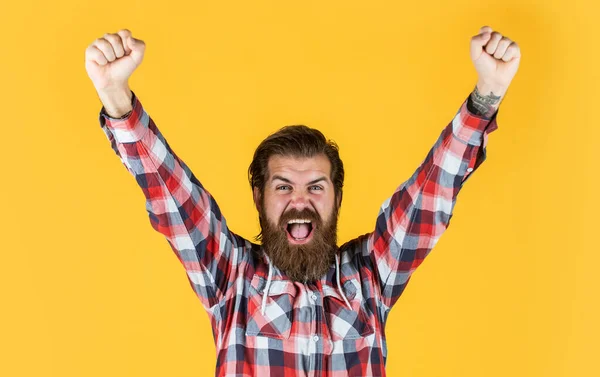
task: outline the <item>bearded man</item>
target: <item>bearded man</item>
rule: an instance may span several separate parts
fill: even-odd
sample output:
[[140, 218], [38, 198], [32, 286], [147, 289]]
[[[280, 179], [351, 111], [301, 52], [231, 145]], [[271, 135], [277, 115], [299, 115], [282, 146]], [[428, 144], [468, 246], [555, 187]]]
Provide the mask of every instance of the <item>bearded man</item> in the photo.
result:
[[173, 151], [128, 84], [128, 79], [142, 60], [146, 44], [125, 29], [96, 40], [86, 49], [86, 68], [102, 103], [99, 122], [113, 149], [144, 192], [151, 225], [166, 238], [186, 270], [189, 281], [210, 317], [217, 353], [216, 376], [384, 376], [387, 351], [384, 328], [389, 312], [404, 290], [412, 274], [432, 249], [448, 226], [458, 193], [466, 181], [485, 159], [488, 134], [497, 129], [496, 119], [498, 107], [518, 69], [521, 51], [515, 42], [486, 26], [470, 39], [470, 54], [478, 75], [477, 84], [415, 172], [382, 204], [374, 230], [342, 245], [337, 245], [337, 219], [342, 200], [344, 169], [336, 145], [317, 130], [301, 125], [285, 127], [266, 138], [257, 148], [248, 172], [261, 227], [260, 244], [248, 241], [230, 230], [216, 202], [187, 166]]

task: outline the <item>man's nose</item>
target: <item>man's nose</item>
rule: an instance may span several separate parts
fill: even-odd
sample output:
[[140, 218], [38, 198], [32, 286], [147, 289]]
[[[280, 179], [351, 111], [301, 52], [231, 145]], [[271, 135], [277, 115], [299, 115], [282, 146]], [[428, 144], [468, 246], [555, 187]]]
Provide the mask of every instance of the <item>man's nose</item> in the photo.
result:
[[308, 195], [298, 192], [294, 192], [291, 201], [290, 206], [300, 211], [310, 206]]

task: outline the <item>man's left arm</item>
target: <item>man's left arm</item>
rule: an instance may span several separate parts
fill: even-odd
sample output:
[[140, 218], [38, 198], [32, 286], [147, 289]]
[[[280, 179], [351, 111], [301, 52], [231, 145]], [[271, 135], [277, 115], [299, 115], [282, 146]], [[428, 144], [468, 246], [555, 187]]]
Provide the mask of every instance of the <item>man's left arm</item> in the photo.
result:
[[497, 129], [496, 119], [498, 108], [517, 70], [520, 59], [520, 51], [516, 43], [485, 26], [471, 40], [471, 57], [478, 74], [477, 85], [449, 124], [444, 128], [436, 142], [412, 176], [398, 187], [390, 198], [383, 203], [377, 219], [375, 231], [368, 238], [365, 256], [374, 273], [374, 278], [379, 287], [382, 302], [390, 309], [403, 292], [412, 274], [429, 253], [449, 225], [457, 196], [464, 183], [485, 159], [488, 134]]

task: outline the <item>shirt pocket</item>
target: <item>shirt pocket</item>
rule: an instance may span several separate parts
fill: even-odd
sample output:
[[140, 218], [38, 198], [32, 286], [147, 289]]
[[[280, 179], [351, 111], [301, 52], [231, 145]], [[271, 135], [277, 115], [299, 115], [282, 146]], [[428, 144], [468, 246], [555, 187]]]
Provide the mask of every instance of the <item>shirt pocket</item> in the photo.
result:
[[368, 313], [362, 298], [362, 294], [358, 290], [359, 285], [357, 279], [346, 280], [343, 286], [345, 294], [353, 309], [348, 308], [338, 289], [330, 286], [323, 286], [324, 302], [324, 308], [326, 315], [332, 340], [358, 339], [374, 333], [374, 329], [370, 322]]
[[296, 295], [296, 288], [291, 281], [277, 280], [271, 280], [267, 294], [264, 315], [262, 312], [262, 305], [264, 290], [266, 286], [266, 280], [256, 274], [252, 280], [249, 289], [250, 296], [248, 301], [247, 312], [246, 336], [262, 336], [279, 339], [287, 339], [289, 338], [292, 325], [294, 300]]

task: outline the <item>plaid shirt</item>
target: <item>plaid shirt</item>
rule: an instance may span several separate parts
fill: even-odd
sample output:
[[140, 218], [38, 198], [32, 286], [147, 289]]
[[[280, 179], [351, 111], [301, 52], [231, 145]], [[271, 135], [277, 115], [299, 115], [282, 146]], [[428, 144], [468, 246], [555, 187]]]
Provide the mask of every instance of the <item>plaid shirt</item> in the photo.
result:
[[466, 99], [453, 119], [445, 128], [418, 168], [382, 205], [375, 223], [375, 229], [339, 247], [339, 258], [326, 275], [314, 283], [293, 283], [261, 254], [261, 247], [232, 232], [214, 199], [171, 148], [133, 92], [133, 112], [121, 119], [110, 118], [102, 106], [99, 118], [101, 127], [124, 166], [135, 178], [146, 198], [146, 208], [152, 228], [164, 235], [186, 271], [189, 283], [209, 315], [216, 347], [216, 376], [384, 376], [387, 353], [385, 326], [389, 311], [401, 295], [415, 270], [429, 253], [449, 224], [457, 196], [464, 183], [486, 158], [487, 135], [497, 129], [496, 114], [487, 120], [468, 111]]

